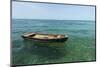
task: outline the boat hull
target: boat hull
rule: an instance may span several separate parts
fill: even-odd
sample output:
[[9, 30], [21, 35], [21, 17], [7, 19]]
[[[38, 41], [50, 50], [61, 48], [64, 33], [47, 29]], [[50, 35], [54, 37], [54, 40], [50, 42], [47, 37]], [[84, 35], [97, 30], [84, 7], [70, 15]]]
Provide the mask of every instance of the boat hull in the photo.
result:
[[[40, 33], [28, 33], [28, 34], [24, 34], [24, 35], [22, 35], [22, 37], [24, 40], [23, 41], [24, 44], [25, 44], [25, 47], [29, 48], [34, 46], [56, 46], [56, 47], [59, 47], [59, 46], [61, 47], [61, 46], [64, 46], [65, 43], [65, 44], [68, 38], [68, 36], [65, 36], [65, 35], [57, 35], [57, 34], [40, 34]], [[48, 38], [44, 38], [46, 35]], [[38, 35], [38, 37], [36, 37], [35, 35]], [[39, 35], [41, 35], [42, 37], [39, 37]], [[61, 36], [59, 37], [59, 36]], [[51, 38], [51, 37], [53, 37]], [[43, 36], [42, 35], [43, 35]], [[56, 37], [55, 36], [56, 36]], [[58, 37], [57, 36], [58, 36]]]
[[29, 40], [37, 42], [65, 42], [68, 38], [68, 37], [56, 39], [43, 39], [31, 38], [23, 36], [21, 37], [25, 40]]

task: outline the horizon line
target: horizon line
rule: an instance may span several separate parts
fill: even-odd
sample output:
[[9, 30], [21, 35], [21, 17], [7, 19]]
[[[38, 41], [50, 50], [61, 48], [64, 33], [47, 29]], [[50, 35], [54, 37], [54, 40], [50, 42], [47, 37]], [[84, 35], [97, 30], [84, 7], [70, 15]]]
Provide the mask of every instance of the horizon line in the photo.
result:
[[[78, 19], [33, 19], [33, 20], [80, 20]], [[24, 19], [26, 18], [11, 18], [14, 19]], [[87, 21], [97, 21], [95, 20], [84, 20]], [[33, 18], [27, 18], [27, 19], [31, 19], [32, 20], [32, 19]], [[83, 19], [79, 19], [81, 20], [83, 20]]]

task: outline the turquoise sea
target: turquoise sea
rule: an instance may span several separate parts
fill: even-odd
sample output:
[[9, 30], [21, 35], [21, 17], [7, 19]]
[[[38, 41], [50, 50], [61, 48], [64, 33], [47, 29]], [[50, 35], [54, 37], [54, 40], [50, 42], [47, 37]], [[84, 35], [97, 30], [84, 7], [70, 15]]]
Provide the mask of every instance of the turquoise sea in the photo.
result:
[[[90, 61], [95, 61], [96, 59], [95, 60], [96, 55], [95, 54], [96, 50], [95, 43], [95, 21], [79, 20], [53, 20], [31, 19], [12, 19], [12, 31], [11, 35], [12, 41], [12, 63], [15, 64], [21, 65], [34, 64], [41, 64], [54, 63], [73, 62]], [[40, 46], [34, 45], [34, 43], [33, 42], [25, 41], [21, 38], [21, 35], [26, 32], [37, 32], [44, 33], [57, 34], [61, 34], [68, 35], [69, 37], [69, 39], [62, 45], [64, 46], [55, 47], [57, 46]], [[26, 45], [33, 45], [32, 47], [28, 48], [26, 48]]]

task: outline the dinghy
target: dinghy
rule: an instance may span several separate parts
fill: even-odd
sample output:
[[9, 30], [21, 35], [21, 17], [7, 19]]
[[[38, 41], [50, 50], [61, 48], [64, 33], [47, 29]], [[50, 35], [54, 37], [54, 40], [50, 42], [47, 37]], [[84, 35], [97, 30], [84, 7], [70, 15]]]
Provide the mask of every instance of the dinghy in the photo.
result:
[[36, 33], [26, 33], [22, 35], [22, 38], [26, 40], [30, 40], [40, 42], [65, 42], [68, 38], [67, 34], [65, 37], [65, 35], [57, 34], [50, 34]]

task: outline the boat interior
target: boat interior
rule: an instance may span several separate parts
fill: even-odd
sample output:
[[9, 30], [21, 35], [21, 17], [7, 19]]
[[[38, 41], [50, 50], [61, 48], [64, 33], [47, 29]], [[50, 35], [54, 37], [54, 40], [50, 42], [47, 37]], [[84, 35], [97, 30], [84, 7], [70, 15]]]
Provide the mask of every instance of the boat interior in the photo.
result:
[[64, 38], [64, 35], [47, 35], [37, 34], [35, 35], [31, 38], [35, 38], [44, 39], [55, 39], [60, 38]]
[[32, 34], [23, 35], [25, 36], [33, 38], [44, 39], [55, 39], [64, 38], [66, 36], [64, 35], [59, 35], [47, 34], [42, 34], [30, 33]]

